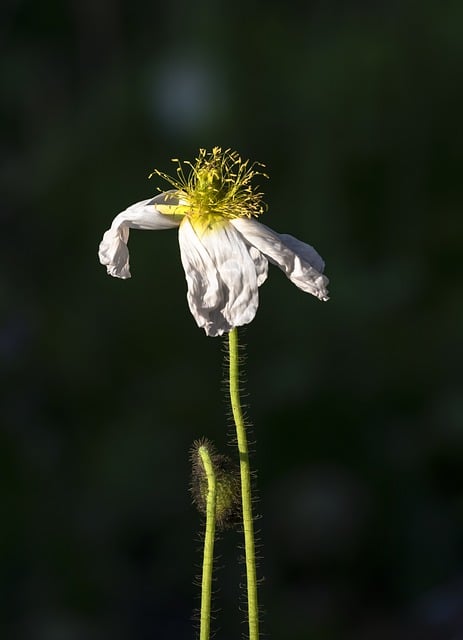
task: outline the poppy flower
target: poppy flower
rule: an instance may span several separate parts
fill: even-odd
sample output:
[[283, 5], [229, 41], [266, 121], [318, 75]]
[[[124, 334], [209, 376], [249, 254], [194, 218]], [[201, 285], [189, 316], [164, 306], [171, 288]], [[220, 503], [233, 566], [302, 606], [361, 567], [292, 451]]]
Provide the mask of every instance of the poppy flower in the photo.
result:
[[257, 164], [250, 165], [235, 152], [215, 147], [210, 153], [202, 149], [194, 164], [187, 162], [190, 171], [186, 176], [182, 164], [177, 160], [177, 177], [173, 178], [158, 171], [154, 172], [168, 181], [173, 188], [130, 206], [115, 217], [109, 230], [105, 232], [99, 247], [99, 261], [107, 267], [108, 274], [123, 279], [130, 278], [128, 242], [129, 229], [158, 230], [178, 228], [180, 253], [188, 288], [187, 297], [190, 310], [199, 327], [203, 328], [208, 336], [219, 336], [236, 327], [250, 323], [254, 318], [258, 307], [258, 290], [267, 278], [268, 262], [278, 266], [298, 288], [324, 301], [328, 300], [328, 278], [323, 274], [324, 262], [314, 248], [290, 235], [277, 233], [256, 219], [264, 210], [262, 194], [250, 183], [255, 176], [264, 175]]

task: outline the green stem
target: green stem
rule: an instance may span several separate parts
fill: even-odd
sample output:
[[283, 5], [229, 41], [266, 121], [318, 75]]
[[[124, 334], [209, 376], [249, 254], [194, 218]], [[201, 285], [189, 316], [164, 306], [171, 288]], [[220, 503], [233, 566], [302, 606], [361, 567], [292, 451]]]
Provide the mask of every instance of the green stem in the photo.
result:
[[211, 610], [212, 576], [216, 518], [216, 478], [214, 469], [207, 447], [201, 446], [199, 452], [206, 474], [208, 487], [206, 505], [206, 522], [202, 574], [201, 597], [200, 628], [200, 640], [209, 640], [210, 634]]
[[259, 625], [257, 587], [255, 549], [253, 516], [252, 511], [251, 477], [246, 429], [241, 403], [239, 387], [239, 348], [238, 331], [236, 327], [229, 332], [229, 373], [230, 395], [233, 416], [236, 427], [237, 441], [239, 453], [240, 465], [243, 524], [244, 533], [247, 586], [248, 619], [249, 629], [249, 640], [259, 640]]

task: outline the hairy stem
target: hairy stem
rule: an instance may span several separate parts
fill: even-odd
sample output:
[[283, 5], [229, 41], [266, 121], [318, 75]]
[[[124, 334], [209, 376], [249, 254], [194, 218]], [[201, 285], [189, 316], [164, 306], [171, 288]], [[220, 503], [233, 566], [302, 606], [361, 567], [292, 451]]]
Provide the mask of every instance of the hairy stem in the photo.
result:
[[200, 640], [209, 640], [210, 636], [211, 610], [212, 576], [216, 518], [216, 477], [214, 468], [207, 447], [201, 445], [199, 452], [205, 470], [207, 481], [206, 522], [203, 559], [201, 593], [200, 630]]
[[229, 375], [230, 397], [233, 417], [235, 422], [240, 464], [242, 507], [247, 585], [248, 622], [249, 626], [249, 640], [259, 640], [259, 624], [256, 569], [254, 528], [252, 508], [251, 475], [245, 422], [241, 404], [239, 384], [239, 346], [238, 331], [236, 327], [229, 332]]

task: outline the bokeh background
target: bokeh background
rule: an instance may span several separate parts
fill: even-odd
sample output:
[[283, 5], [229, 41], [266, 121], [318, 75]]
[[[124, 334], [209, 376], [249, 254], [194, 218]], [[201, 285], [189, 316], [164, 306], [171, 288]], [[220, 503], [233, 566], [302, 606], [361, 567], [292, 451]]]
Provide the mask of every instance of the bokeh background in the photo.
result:
[[[462, 339], [462, 124], [463, 4], [459, 2], [276, 1], [190, 2], [8, 0], [0, 10], [2, 100], [0, 329], [1, 387], [0, 505], [1, 628], [4, 640], [193, 639], [192, 609], [196, 606], [201, 521], [189, 498], [189, 449], [194, 440], [205, 435], [229, 455], [227, 405], [223, 392], [221, 339], [206, 338], [188, 312], [176, 233], [131, 233], [132, 280], [108, 278], [95, 253], [102, 234], [118, 211], [165, 186], [146, 177], [154, 167], [172, 173], [171, 157], [194, 159], [199, 147], [226, 146], [266, 164], [270, 179], [263, 184], [269, 208], [265, 223], [312, 243], [326, 260], [332, 298], [326, 305], [299, 291], [274, 267], [262, 290], [258, 316], [244, 333], [248, 356], [247, 387], [256, 443], [253, 461], [258, 473], [263, 621], [266, 637], [289, 640], [463, 639], [463, 398], [461, 390]], [[216, 637], [229, 640], [245, 632], [237, 532], [227, 531], [218, 544]]]

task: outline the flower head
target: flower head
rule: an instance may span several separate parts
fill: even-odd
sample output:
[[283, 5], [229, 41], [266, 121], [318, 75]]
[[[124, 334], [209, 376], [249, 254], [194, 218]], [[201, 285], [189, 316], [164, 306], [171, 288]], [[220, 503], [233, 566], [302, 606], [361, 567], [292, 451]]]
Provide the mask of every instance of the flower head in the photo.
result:
[[[261, 193], [252, 183], [253, 177], [266, 175], [260, 171], [261, 165], [242, 160], [236, 152], [215, 147], [211, 152], [201, 149], [195, 163], [174, 161], [177, 165], [176, 177], [171, 177], [159, 171], [153, 172], [169, 182], [173, 189], [160, 193], [154, 198], [136, 203], [117, 215], [100, 244], [98, 256], [110, 275], [121, 278], [130, 278], [128, 244], [129, 228], [158, 230], [178, 227], [181, 258], [188, 286], [187, 297], [190, 309], [198, 325], [206, 330], [207, 335], [216, 336], [252, 321], [258, 308], [258, 288], [267, 278], [268, 261], [280, 267], [296, 286], [322, 300], [328, 300], [327, 277], [323, 275], [324, 261], [312, 247], [287, 234], [279, 234], [254, 219], [265, 211]], [[182, 164], [190, 168], [186, 175]]]

